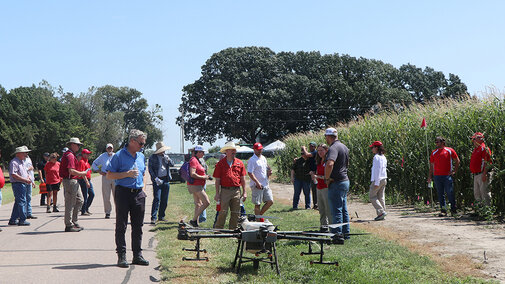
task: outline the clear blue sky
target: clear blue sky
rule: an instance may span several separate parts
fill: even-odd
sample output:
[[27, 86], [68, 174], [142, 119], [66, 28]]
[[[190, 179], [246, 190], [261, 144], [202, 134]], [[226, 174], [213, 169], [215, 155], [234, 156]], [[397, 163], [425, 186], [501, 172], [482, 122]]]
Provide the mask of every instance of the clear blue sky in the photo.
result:
[[496, 86], [500, 91], [505, 89], [505, 1], [358, 1], [248, 1], [21, 1], [2, 1], [0, 5], [0, 84], [7, 89], [37, 84], [44, 79], [54, 86], [62, 86], [65, 91], [76, 93], [85, 92], [88, 87], [108, 84], [135, 88], [143, 93], [150, 105], [157, 103], [163, 107], [163, 121], [164, 141], [176, 151], [180, 148], [179, 128], [175, 124], [182, 87], [200, 77], [200, 68], [212, 54], [228, 47], [264, 46], [276, 51], [319, 51], [323, 53], [336, 53], [381, 60], [398, 67], [409, 62], [421, 68], [429, 66], [446, 74], [456, 73], [467, 85], [471, 94], [480, 95], [489, 86]]

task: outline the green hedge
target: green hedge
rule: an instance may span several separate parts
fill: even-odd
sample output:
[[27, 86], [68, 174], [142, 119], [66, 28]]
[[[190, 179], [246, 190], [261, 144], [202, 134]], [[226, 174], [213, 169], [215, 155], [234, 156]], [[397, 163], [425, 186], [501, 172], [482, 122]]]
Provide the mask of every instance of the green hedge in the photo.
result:
[[[469, 162], [473, 146], [470, 138], [475, 131], [485, 133], [486, 143], [493, 152], [494, 177], [491, 187], [493, 194], [493, 203], [501, 213], [505, 212], [505, 195], [503, 190], [505, 183], [505, 104], [503, 99], [494, 97], [482, 100], [471, 98], [461, 101], [439, 101], [424, 105], [414, 105], [398, 112], [387, 111], [363, 117], [347, 125], [336, 126], [339, 132], [339, 139], [350, 148], [350, 163], [349, 174], [352, 192], [362, 194], [368, 193], [372, 156], [369, 146], [376, 139], [383, 142], [387, 152], [388, 166], [388, 177], [387, 196], [392, 203], [414, 203], [419, 196], [423, 200], [430, 200], [430, 192], [426, 182], [428, 171], [428, 155], [426, 145], [426, 138], [430, 154], [435, 147], [434, 141], [436, 136], [445, 136], [447, 146], [455, 149], [461, 160], [460, 169], [455, 178], [455, 192], [458, 206], [469, 206], [474, 202], [473, 191], [473, 180], [469, 170]], [[319, 143], [324, 143], [324, 130], [314, 133], [304, 133], [287, 136], [284, 141], [288, 145], [276, 160], [280, 176], [286, 179], [289, 175], [289, 169], [294, 157], [299, 155], [301, 145], [306, 145], [313, 140]], [[423, 117], [426, 119], [428, 125], [426, 129], [420, 127]], [[434, 200], [437, 200], [436, 190], [433, 190]]]

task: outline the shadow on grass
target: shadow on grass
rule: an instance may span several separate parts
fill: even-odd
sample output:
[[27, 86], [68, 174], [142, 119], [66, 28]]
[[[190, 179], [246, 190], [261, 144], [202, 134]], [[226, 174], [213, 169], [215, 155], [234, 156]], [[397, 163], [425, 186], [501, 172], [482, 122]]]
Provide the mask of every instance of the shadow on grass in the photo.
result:
[[149, 230], [151, 232], [163, 231], [175, 229], [178, 229], [178, 225], [174, 225], [168, 226], [164, 225], [158, 226], [158, 225], [154, 227]]

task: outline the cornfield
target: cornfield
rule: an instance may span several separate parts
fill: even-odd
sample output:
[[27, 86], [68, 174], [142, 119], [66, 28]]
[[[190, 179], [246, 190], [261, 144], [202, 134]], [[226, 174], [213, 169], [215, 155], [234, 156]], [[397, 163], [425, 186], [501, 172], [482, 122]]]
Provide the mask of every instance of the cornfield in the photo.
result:
[[[347, 125], [338, 125], [339, 138], [350, 150], [349, 176], [351, 184], [351, 192], [365, 195], [368, 191], [373, 156], [369, 147], [372, 142], [378, 140], [382, 141], [387, 151], [386, 156], [388, 160], [388, 177], [387, 194], [388, 202], [412, 204], [420, 200], [433, 202], [427, 183], [429, 167], [428, 156], [435, 147], [435, 137], [442, 136], [446, 139], [446, 145], [455, 149], [461, 161], [459, 170], [455, 177], [454, 188], [458, 207], [469, 206], [474, 202], [473, 189], [473, 180], [469, 168], [470, 157], [474, 147], [470, 138], [474, 132], [484, 132], [486, 143], [493, 151], [493, 179], [490, 187], [493, 197], [493, 204], [503, 216], [505, 209], [505, 104], [501, 96], [489, 96], [485, 99], [468, 98], [462, 101], [445, 100], [423, 105], [412, 105], [401, 111], [385, 111], [380, 113], [367, 115]], [[289, 135], [284, 140], [286, 147], [276, 161], [280, 176], [285, 178], [289, 176], [290, 166], [295, 156], [299, 155], [301, 145], [307, 145], [311, 141], [324, 144], [324, 130], [317, 132]], [[420, 128], [423, 117], [427, 122], [427, 128]], [[436, 190], [433, 190], [433, 199], [437, 201]]]

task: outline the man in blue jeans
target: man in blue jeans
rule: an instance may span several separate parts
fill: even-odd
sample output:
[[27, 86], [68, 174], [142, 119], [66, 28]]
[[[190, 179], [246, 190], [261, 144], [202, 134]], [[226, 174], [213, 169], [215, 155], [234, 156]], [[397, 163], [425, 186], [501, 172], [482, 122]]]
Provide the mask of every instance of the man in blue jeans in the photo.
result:
[[311, 165], [309, 161], [307, 156], [302, 154], [302, 156], [294, 160], [291, 170], [291, 181], [294, 186], [293, 209], [298, 209], [298, 205], [301, 193], [303, 189], [305, 200], [305, 209], [310, 209], [311, 203], [310, 191], [311, 181], [311, 177], [310, 173], [311, 169]]
[[170, 186], [169, 181], [171, 180], [170, 167], [175, 165], [165, 152], [171, 148], [164, 145], [163, 142], [156, 142], [156, 150], [149, 158], [148, 168], [153, 186], [153, 199], [151, 213], [151, 224], [155, 224], [156, 220], [165, 221], [165, 213], [167, 206]]
[[10, 225], [28, 226], [30, 223], [26, 221], [27, 217], [27, 206], [26, 193], [32, 184], [32, 182], [24, 161], [25, 161], [30, 151], [25, 145], [20, 147], [17, 147], [14, 153], [15, 157], [10, 161], [9, 168], [10, 179], [15, 199], [11, 216], [8, 223]]
[[[347, 174], [349, 162], [349, 151], [347, 147], [338, 140], [338, 134], [336, 129], [332, 128], [328, 128], [325, 132], [325, 138], [329, 148], [326, 158], [325, 173], [325, 181], [328, 186], [328, 198], [331, 211], [331, 224], [340, 224], [349, 222], [349, 215], [347, 209], [347, 194], [349, 190], [349, 180]], [[343, 237], [348, 240], [350, 231], [349, 223], [340, 227], [332, 228], [331, 232], [340, 235], [339, 238]]]

